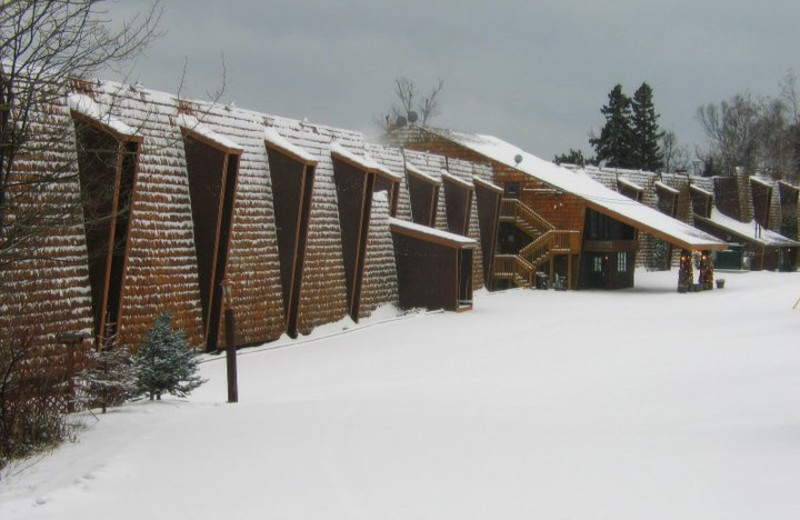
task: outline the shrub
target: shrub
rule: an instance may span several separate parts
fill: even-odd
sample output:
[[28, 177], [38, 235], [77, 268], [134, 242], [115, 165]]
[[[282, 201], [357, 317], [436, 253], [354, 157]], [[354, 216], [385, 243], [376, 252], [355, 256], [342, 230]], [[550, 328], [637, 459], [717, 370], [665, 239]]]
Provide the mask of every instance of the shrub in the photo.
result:
[[183, 331], [173, 331], [171, 327], [172, 317], [171, 313], [163, 313], [157, 318], [144, 341], [133, 358], [133, 362], [138, 374], [137, 388], [139, 393], [148, 394], [150, 399], [160, 399], [162, 394], [167, 393], [181, 397], [186, 396], [206, 381], [196, 374], [198, 367], [197, 352], [189, 348], [187, 337]]

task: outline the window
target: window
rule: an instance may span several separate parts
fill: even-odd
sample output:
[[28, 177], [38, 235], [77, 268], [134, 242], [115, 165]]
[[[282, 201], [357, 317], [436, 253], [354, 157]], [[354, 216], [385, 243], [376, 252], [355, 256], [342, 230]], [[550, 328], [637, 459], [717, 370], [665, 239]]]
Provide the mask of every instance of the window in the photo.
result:
[[586, 226], [588, 229], [588, 239], [601, 240], [611, 238], [610, 232], [609, 219], [606, 215], [598, 213], [588, 208], [587, 213], [588, 224]]
[[628, 268], [628, 252], [618, 252], [618, 256], [617, 263], [618, 272], [627, 272]]
[[595, 272], [602, 272], [603, 268], [603, 258], [600, 256], [596, 256], [594, 257], [593, 258], [592, 267], [592, 271]]

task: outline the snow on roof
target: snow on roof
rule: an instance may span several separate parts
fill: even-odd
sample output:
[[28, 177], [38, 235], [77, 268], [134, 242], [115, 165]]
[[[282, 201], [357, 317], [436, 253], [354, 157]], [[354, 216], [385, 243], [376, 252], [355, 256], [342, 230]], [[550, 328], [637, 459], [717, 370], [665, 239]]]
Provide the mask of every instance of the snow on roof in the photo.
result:
[[713, 198], [714, 194], [694, 184], [690, 184], [689, 186], [690, 190], [694, 191]]
[[234, 141], [218, 133], [198, 120], [195, 116], [184, 113], [180, 113], [177, 118], [177, 124], [182, 128], [196, 135], [220, 146], [233, 153], [239, 153], [243, 152], [244, 148]]
[[277, 130], [271, 127], [265, 128], [264, 137], [266, 143], [285, 152], [297, 158], [302, 162], [316, 165], [318, 163], [318, 159], [314, 156], [300, 147], [295, 145], [279, 134]]
[[756, 225], [755, 221], [742, 222], [724, 214], [716, 208], [712, 208], [711, 217], [707, 218], [701, 216], [695, 215], [695, 219], [710, 223], [728, 232], [732, 235], [767, 246], [785, 246], [796, 247], [800, 246], [800, 242], [792, 240], [774, 231]]
[[406, 162], [406, 169], [409, 173], [421, 178], [426, 181], [432, 184], [441, 185], [441, 181], [423, 172], [418, 168], [409, 162]]
[[451, 174], [446, 170], [442, 169], [441, 172], [442, 179], [454, 183], [463, 187], [463, 188], [472, 190], [475, 187], [471, 183], [461, 179]]
[[[584, 199], [594, 208], [652, 233], [688, 249], [720, 249], [726, 247], [723, 242], [704, 232], [635, 201], [613, 190], [607, 188], [591, 178], [582, 170], [573, 171], [537, 157], [494, 136], [465, 133], [429, 128], [428, 131], [459, 144], [494, 161], [527, 174], [554, 187]], [[518, 157], [522, 159], [518, 164], [515, 159]]]
[[460, 235], [451, 233], [411, 222], [394, 218], [389, 219], [391, 227], [408, 232], [407, 234], [415, 235], [421, 238], [427, 237], [434, 240], [444, 241], [453, 245], [470, 248], [477, 247], [477, 242], [470, 238]]
[[368, 155], [360, 156], [356, 155], [349, 151], [337, 141], [332, 141], [330, 147], [331, 153], [369, 172], [373, 172], [387, 176], [399, 182], [402, 177], [379, 164]]
[[771, 181], [754, 176], [751, 176], [750, 179], [751, 181], [766, 187], [769, 188], [773, 188], [773, 184]]
[[676, 196], [680, 194], [680, 191], [660, 181], [656, 181], [654, 185], [658, 188], [662, 189], [663, 190]]
[[619, 177], [617, 180], [619, 184], [621, 184], [640, 192], [644, 191], [644, 188], [633, 182], [623, 177]]
[[502, 193], [504, 192], [503, 188], [495, 184], [481, 178], [477, 176], [473, 176], [472, 179], [474, 184], [482, 186], [496, 192]]
[[133, 128], [102, 109], [100, 105], [94, 101], [91, 97], [85, 94], [79, 94], [73, 93], [68, 96], [68, 101], [70, 109], [86, 117], [96, 121], [123, 137], [140, 137], [138, 132]]

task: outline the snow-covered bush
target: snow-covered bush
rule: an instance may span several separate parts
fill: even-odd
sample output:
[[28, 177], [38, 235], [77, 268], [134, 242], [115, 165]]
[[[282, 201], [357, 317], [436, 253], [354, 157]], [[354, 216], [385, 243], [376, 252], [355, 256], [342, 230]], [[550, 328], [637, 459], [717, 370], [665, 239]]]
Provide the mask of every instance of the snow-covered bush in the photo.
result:
[[127, 399], [137, 394], [138, 385], [138, 376], [136, 367], [133, 363], [131, 355], [128, 349], [124, 347], [115, 347], [111, 348], [105, 348], [99, 351], [92, 349], [86, 353], [88, 367], [78, 374], [77, 380], [83, 399], [88, 407], [100, 406], [105, 414], [108, 406], [119, 406]]
[[187, 337], [184, 331], [173, 331], [171, 327], [172, 315], [167, 312], [155, 319], [153, 325], [133, 359], [133, 363], [138, 373], [137, 389], [139, 393], [149, 394], [150, 400], [159, 399], [164, 392], [181, 397], [186, 396], [206, 381], [196, 374], [198, 367], [197, 352], [189, 348]]

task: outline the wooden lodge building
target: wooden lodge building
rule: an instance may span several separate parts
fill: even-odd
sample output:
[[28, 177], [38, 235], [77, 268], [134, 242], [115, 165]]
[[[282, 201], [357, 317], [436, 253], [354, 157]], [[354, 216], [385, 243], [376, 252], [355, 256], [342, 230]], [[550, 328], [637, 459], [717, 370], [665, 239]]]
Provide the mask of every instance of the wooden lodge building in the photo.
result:
[[491, 184], [491, 172], [485, 165], [365, 142], [361, 133], [267, 115], [234, 107], [183, 100], [168, 94], [110, 82], [75, 83], [75, 91], [42, 110], [40, 130], [58, 128], [60, 147], [25, 155], [16, 164], [18, 177], [63, 171], [63, 180], [49, 185], [42, 198], [51, 207], [76, 207], [80, 211], [62, 211], [51, 228], [37, 236], [33, 255], [16, 257], [0, 271], [2, 285], [0, 325], [8, 338], [29, 336], [63, 354], [57, 335], [78, 330], [97, 344], [113, 336], [118, 344], [138, 345], [158, 314], [171, 311], [175, 327], [185, 331], [192, 345], [210, 350], [223, 347], [222, 281], [232, 283], [237, 317], [236, 346], [265, 343], [286, 334], [293, 337], [347, 316], [357, 321], [382, 304], [461, 310], [472, 308], [472, 292], [491, 279], [500, 208], [500, 188]]
[[411, 126], [392, 134], [392, 145], [368, 143], [360, 133], [226, 106], [185, 100], [169, 94], [109, 82], [75, 83], [75, 90], [41, 111], [37, 135], [60, 134], [58, 145], [22, 156], [12, 174], [24, 178], [58, 170], [64, 177], [39, 195], [48, 208], [80, 208], [63, 212], [35, 240], [34, 255], [16, 257], [1, 270], [0, 323], [8, 338], [27, 336], [59, 353], [59, 334], [78, 331], [100, 343], [111, 337], [119, 344], [138, 346], [157, 315], [167, 310], [193, 346], [212, 350], [223, 347], [222, 281], [232, 284], [237, 318], [236, 346], [247, 346], [305, 333], [348, 316], [355, 321], [384, 304], [461, 311], [471, 309], [474, 289], [533, 286], [540, 271], [565, 288], [630, 288], [642, 234], [654, 235], [678, 248], [693, 251], [726, 249], [721, 240], [636, 201], [635, 186], [623, 186], [632, 199], [577, 172], [548, 163], [496, 138]]
[[[777, 182], [746, 175], [740, 172], [735, 175], [709, 178], [680, 174], [655, 173], [632, 170], [587, 167], [584, 171], [599, 182], [626, 195], [638, 197], [643, 203], [692, 225], [728, 243], [730, 249], [716, 253], [717, 268], [759, 270], [763, 269], [789, 271], [797, 268], [798, 236], [798, 188], [782, 181]], [[664, 260], [657, 258], [657, 244], [653, 237], [646, 237], [642, 242], [641, 264], [650, 267], [667, 267], [658, 265]], [[676, 255], [667, 254], [668, 258], [672, 257], [674, 265]]]
[[492, 280], [495, 287], [512, 286], [530, 287], [542, 273], [562, 288], [624, 288], [633, 286], [641, 235], [645, 234], [659, 238], [679, 250], [710, 251], [726, 249], [725, 242], [674, 218], [675, 213], [667, 214], [642, 204], [640, 190], [632, 183], [622, 183], [618, 190], [608, 188], [582, 172], [568, 169], [540, 159], [496, 137], [418, 126], [399, 128], [388, 137], [392, 144], [410, 149], [443, 155], [450, 160], [463, 160], [485, 164], [492, 172], [491, 182], [502, 188], [500, 223]]

